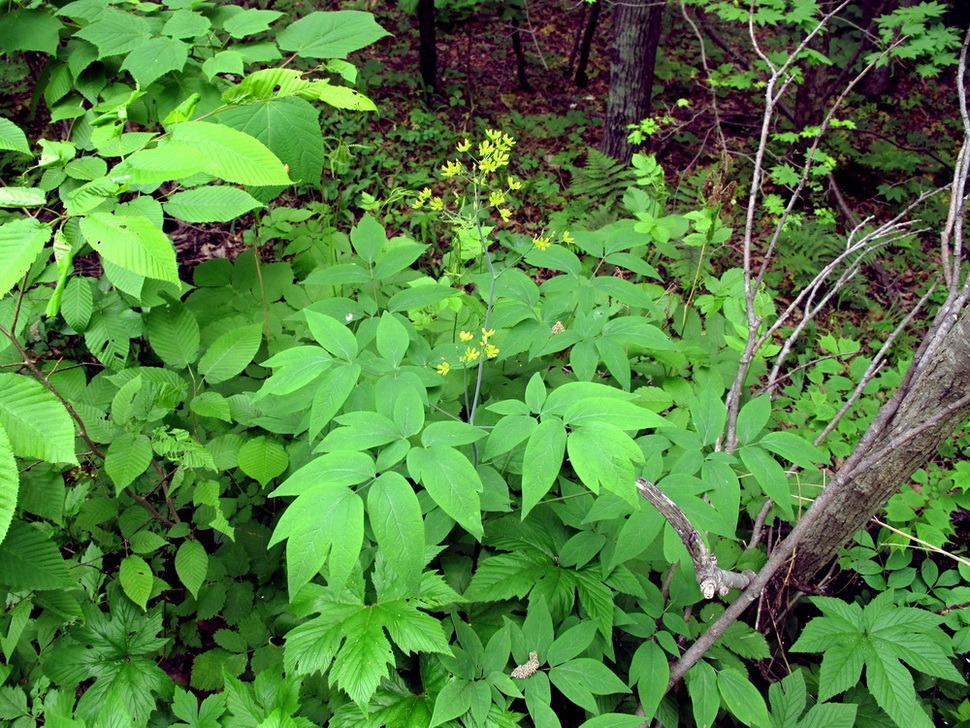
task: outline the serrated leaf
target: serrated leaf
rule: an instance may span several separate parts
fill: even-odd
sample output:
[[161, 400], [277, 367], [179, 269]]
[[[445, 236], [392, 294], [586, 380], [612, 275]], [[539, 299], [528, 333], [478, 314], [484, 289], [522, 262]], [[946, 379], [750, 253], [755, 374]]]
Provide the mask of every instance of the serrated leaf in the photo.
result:
[[289, 458], [284, 447], [276, 440], [263, 436], [259, 436], [246, 441], [238, 451], [238, 466], [244, 473], [264, 486], [271, 480], [284, 472], [288, 466]]
[[389, 34], [375, 22], [373, 14], [359, 11], [345, 11], [327, 12], [317, 11], [304, 16], [277, 34], [277, 41], [281, 49], [295, 53], [303, 58], [322, 59], [344, 59], [350, 53], [366, 46]]
[[0, 187], [0, 207], [7, 208], [20, 208], [41, 207], [46, 204], [46, 195], [45, 191], [39, 188], [17, 187]]
[[132, 601], [144, 610], [147, 608], [147, 601], [150, 596], [154, 580], [150, 567], [142, 558], [136, 555], [129, 555], [122, 560], [119, 569], [119, 579], [125, 593]]
[[0, 225], [0, 297], [10, 291], [24, 276], [33, 264], [52, 235], [51, 227], [32, 218], [24, 218]]
[[152, 448], [148, 437], [142, 434], [126, 433], [116, 438], [109, 446], [105, 458], [104, 467], [119, 492], [128, 486], [149, 467], [152, 457]]
[[139, 275], [179, 284], [175, 251], [169, 238], [147, 218], [118, 215], [111, 213], [91, 213], [81, 219], [80, 226], [85, 239], [103, 257], [116, 265]]
[[198, 323], [193, 313], [180, 303], [174, 302], [163, 306], [153, 307], [146, 317], [146, 330], [149, 342], [153, 350], [166, 365], [178, 369], [183, 369], [197, 359], [200, 343], [200, 332]]
[[294, 183], [316, 185], [320, 183], [324, 162], [325, 146], [319, 118], [320, 111], [303, 98], [283, 97], [226, 110], [215, 117], [220, 123], [251, 135], [267, 146], [290, 170], [290, 176]]
[[53, 463], [77, 463], [74, 448], [74, 423], [67, 411], [55, 395], [34, 379], [18, 374], [0, 374], [0, 423], [6, 430], [13, 452], [16, 456], [41, 459]]
[[2, 544], [13, 519], [16, 506], [19, 487], [19, 473], [10, 443], [4, 427], [0, 424], [0, 544]]
[[251, 363], [262, 341], [262, 328], [258, 323], [231, 329], [216, 339], [199, 361], [199, 370], [210, 384], [223, 382], [237, 375]]
[[196, 598], [200, 589], [206, 578], [208, 566], [208, 556], [202, 544], [195, 540], [186, 540], [180, 546], [176, 554], [174, 562], [177, 575], [188, 591]]
[[227, 422], [232, 422], [230, 405], [226, 398], [216, 392], [209, 391], [201, 393], [191, 400], [190, 405], [191, 411], [201, 416], [208, 417], [212, 417]]
[[64, 289], [60, 307], [60, 312], [67, 324], [76, 332], [83, 333], [87, 327], [94, 309], [92, 281], [87, 277], [74, 276], [69, 279]]
[[150, 28], [147, 20], [140, 16], [109, 7], [99, 13], [98, 19], [77, 31], [76, 36], [90, 42], [98, 48], [98, 59], [126, 53], [133, 50], [148, 39]]
[[202, 171], [232, 183], [258, 186], [273, 185], [289, 186], [291, 182], [282, 162], [261, 142], [252, 136], [225, 125], [201, 121], [185, 121], [170, 126], [172, 140], [197, 147], [208, 158]]
[[25, 154], [31, 154], [30, 147], [25, 134], [16, 124], [6, 118], [0, 117], [0, 150], [16, 151]]
[[0, 544], [0, 584], [20, 590], [41, 590], [62, 589], [71, 584], [67, 565], [56, 546], [46, 535], [23, 521], [14, 520], [10, 524], [6, 537]]
[[146, 88], [163, 75], [171, 71], [181, 71], [188, 58], [188, 45], [182, 41], [171, 37], [160, 36], [144, 40], [128, 53], [122, 64], [121, 68], [130, 72], [140, 88]]
[[370, 98], [351, 88], [326, 83], [313, 86], [312, 90], [315, 98], [336, 108], [360, 111], [377, 111], [377, 106]]
[[207, 185], [174, 194], [163, 206], [166, 213], [176, 218], [192, 223], [213, 222], [226, 222], [234, 219], [264, 205], [246, 192], [238, 188], [224, 185]]

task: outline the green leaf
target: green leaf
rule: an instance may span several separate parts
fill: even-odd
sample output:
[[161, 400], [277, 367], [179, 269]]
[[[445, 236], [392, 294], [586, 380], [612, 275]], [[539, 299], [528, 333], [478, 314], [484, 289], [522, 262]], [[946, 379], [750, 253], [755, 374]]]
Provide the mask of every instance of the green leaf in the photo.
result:
[[46, 205], [46, 195], [45, 191], [39, 188], [17, 187], [2, 187], [0, 190], [0, 207], [7, 208], [17, 208], [22, 207], [26, 208], [35, 207], [40, 207]]
[[565, 451], [567, 435], [563, 422], [555, 418], [546, 418], [537, 426], [528, 441], [523, 458], [522, 493], [522, 520], [549, 491], [556, 480], [561, 469]]
[[615, 493], [632, 504], [637, 504], [639, 500], [635, 485], [633, 462], [644, 462], [642, 451], [626, 433], [612, 425], [604, 423], [594, 423], [579, 427], [571, 432], [567, 440], [567, 449], [570, 461], [581, 481], [595, 493], [599, 493], [601, 487]]
[[591, 718], [582, 723], [579, 728], [637, 728], [643, 724], [644, 718], [633, 715], [613, 713], [606, 713]]
[[225, 125], [200, 121], [185, 121], [170, 126], [170, 132], [172, 140], [197, 147], [207, 159], [202, 170], [214, 176], [233, 183], [258, 186], [273, 185], [289, 186], [291, 182], [282, 162], [261, 142], [252, 136]]
[[376, 338], [378, 352], [394, 367], [399, 367], [410, 343], [408, 331], [404, 324], [392, 313], [386, 311], [382, 313], [377, 327]]
[[417, 310], [427, 306], [431, 306], [459, 292], [449, 286], [433, 283], [425, 285], [420, 285], [399, 291], [390, 297], [386, 306], [386, 310], [392, 312], [400, 312]]
[[443, 723], [450, 721], [463, 715], [470, 710], [471, 706], [472, 693], [469, 689], [471, 682], [454, 678], [447, 682], [435, 698], [434, 711], [428, 728], [434, 728]]
[[326, 147], [320, 125], [318, 109], [302, 98], [284, 97], [250, 104], [221, 112], [214, 118], [220, 123], [251, 135], [262, 143], [290, 168], [289, 174], [294, 183], [314, 186], [320, 183], [323, 167]]
[[140, 275], [179, 284], [175, 251], [169, 238], [147, 218], [117, 215], [110, 213], [92, 213], [81, 219], [80, 225], [82, 233], [87, 241], [102, 257], [120, 267]]
[[245, 474], [258, 482], [265, 487], [271, 480], [284, 472], [288, 466], [289, 458], [284, 447], [276, 440], [263, 436], [259, 436], [246, 441], [238, 451], [238, 466]]
[[262, 341], [262, 328], [258, 323], [231, 329], [216, 339], [199, 361], [199, 370], [210, 384], [214, 384], [225, 381], [237, 375], [251, 363]]
[[665, 693], [669, 678], [669, 665], [666, 654], [656, 641], [650, 640], [642, 643], [634, 654], [629, 673], [630, 680], [637, 682], [637, 696], [644, 711], [644, 721], [650, 721], [655, 714]]
[[33, 264], [51, 237], [52, 233], [50, 226], [39, 222], [32, 218], [23, 218], [0, 225], [0, 297], [10, 291], [24, 276]]
[[16, 506], [19, 487], [19, 473], [9, 439], [3, 426], [0, 424], [0, 544], [2, 544], [13, 519]]
[[388, 241], [385, 229], [370, 213], [365, 213], [351, 232], [351, 242], [355, 251], [368, 263], [372, 264], [377, 260], [379, 253], [387, 247]]
[[292, 52], [302, 57], [316, 59], [346, 58], [349, 53], [364, 47], [389, 34], [376, 23], [372, 14], [359, 11], [338, 11], [334, 12], [313, 12], [296, 21], [277, 34], [277, 42], [282, 50]]
[[752, 445], [741, 448], [739, 452], [742, 462], [754, 477], [766, 495], [771, 498], [782, 511], [788, 519], [793, 519], [793, 508], [791, 492], [785, 472], [775, 459], [759, 446]]
[[358, 347], [354, 333], [344, 324], [329, 316], [306, 308], [304, 312], [312, 334], [314, 338], [320, 345], [334, 356], [350, 363], [357, 357]]
[[187, 62], [189, 48], [187, 44], [174, 38], [162, 36], [148, 39], [142, 42], [127, 55], [122, 64], [121, 69], [129, 71], [137, 83], [139, 88], [144, 89], [151, 85], [154, 81], [170, 71], [181, 71]]
[[6, 118], [0, 117], [0, 150], [14, 151], [26, 154], [31, 154], [30, 147], [25, 134], [16, 124]]
[[8, 9], [3, 21], [0, 25], [0, 49], [12, 57], [19, 51], [37, 51], [51, 55], [56, 55], [60, 39], [60, 32], [64, 27], [47, 8], [42, 9], [20, 9], [12, 12]]
[[[421, 435], [421, 442], [426, 448], [435, 445], [441, 445], [455, 447], [475, 443], [487, 436], [487, 431], [464, 422], [449, 420], [445, 420], [430, 423], [424, 429]], [[414, 433], [405, 433], [409, 436]]]
[[310, 436], [315, 438], [333, 418], [345, 403], [356, 385], [362, 370], [359, 364], [354, 363], [347, 365], [339, 365], [332, 368], [320, 379], [312, 401], [309, 425]]
[[151, 463], [152, 455], [152, 448], [148, 437], [142, 434], [125, 433], [115, 438], [108, 448], [104, 463], [105, 470], [114, 483], [118, 492], [130, 485], [138, 476], [145, 472]]
[[737, 421], [737, 437], [741, 445], [746, 445], [754, 441], [767, 424], [771, 413], [771, 404], [770, 397], [760, 396], [746, 403], [740, 410]]
[[278, 487], [270, 493], [270, 497], [289, 496], [297, 496], [307, 492], [314, 487], [325, 483], [337, 486], [355, 485], [373, 479], [376, 473], [374, 459], [366, 453], [351, 451], [337, 451], [317, 457], [300, 468], [289, 477]]
[[759, 442], [761, 446], [800, 466], [807, 468], [813, 468], [819, 463], [828, 460], [820, 450], [798, 435], [791, 431], [767, 433]]
[[330, 569], [328, 583], [335, 588], [341, 588], [357, 564], [364, 535], [363, 502], [357, 494], [348, 488], [324, 483], [309, 489], [289, 505], [279, 521], [269, 542], [270, 546], [287, 539], [286, 559], [288, 570], [288, 587], [291, 598], [320, 571], [329, 554]]
[[140, 16], [109, 7], [99, 13], [98, 19], [77, 31], [75, 35], [95, 45], [98, 49], [98, 59], [130, 52], [149, 39], [150, 27], [147, 20]]
[[57, 546], [43, 533], [25, 522], [15, 520], [10, 523], [6, 537], [0, 544], [0, 584], [19, 590], [48, 590], [61, 589], [72, 586], [67, 566]]
[[593, 694], [601, 695], [630, 692], [627, 686], [610, 670], [600, 661], [587, 658], [577, 658], [549, 670], [549, 679], [572, 702], [583, 707], [591, 712], [599, 712]]
[[196, 540], [185, 540], [179, 547], [174, 560], [175, 570], [181, 582], [197, 600], [200, 589], [206, 578], [208, 567], [208, 556], [204, 547]]
[[688, 693], [691, 699], [693, 716], [697, 726], [713, 726], [721, 703], [716, 684], [716, 672], [710, 664], [702, 661], [695, 664], [686, 674], [685, 679]]
[[723, 431], [726, 422], [727, 410], [717, 391], [709, 385], [689, 399], [689, 405], [694, 426], [701, 437], [702, 445], [710, 445], [714, 443]]
[[771, 728], [771, 722], [764, 699], [760, 693], [745, 675], [733, 669], [723, 668], [717, 672], [717, 686], [725, 705], [731, 713], [746, 725], [764, 728]]
[[597, 624], [592, 621], [582, 621], [557, 637], [548, 650], [546, 659], [547, 663], [553, 666], [559, 665], [573, 659], [588, 648], [597, 632]]
[[77, 332], [83, 332], [87, 327], [94, 309], [93, 297], [92, 280], [85, 277], [74, 276], [69, 279], [64, 289], [60, 310], [61, 314], [68, 325]]
[[671, 423], [661, 416], [652, 411], [639, 406], [631, 402], [609, 397], [585, 397], [565, 407], [562, 413], [563, 422], [572, 427], [601, 422], [615, 426], [622, 430], [638, 430], [646, 428], [655, 428], [670, 427]]
[[367, 496], [367, 510], [368, 520], [381, 552], [407, 591], [405, 596], [414, 596], [419, 592], [421, 573], [424, 563], [425, 530], [420, 504], [413, 488], [402, 475], [395, 472], [385, 472], [370, 485]]
[[233, 38], [239, 39], [249, 35], [260, 33], [268, 29], [271, 24], [285, 13], [276, 11], [256, 9], [247, 9], [236, 14], [224, 22], [222, 28]]
[[170, 37], [184, 39], [192, 39], [207, 33], [211, 26], [209, 19], [199, 13], [186, 9], [178, 9], [166, 21], [162, 29], [163, 34]]
[[327, 83], [314, 86], [312, 90], [316, 98], [336, 108], [359, 111], [377, 111], [377, 106], [370, 98], [352, 88]]
[[122, 560], [119, 569], [119, 580], [126, 595], [144, 611], [147, 607], [147, 601], [151, 594], [154, 578], [148, 564], [140, 557], [136, 555], [129, 555]]
[[213, 222], [227, 222], [264, 205], [246, 192], [235, 187], [220, 185], [208, 185], [174, 194], [163, 206], [166, 213], [176, 218], [192, 223]]
[[153, 307], [146, 317], [146, 330], [149, 342], [153, 350], [166, 365], [178, 369], [183, 369], [197, 360], [200, 344], [200, 332], [198, 323], [194, 315], [180, 303], [174, 302], [163, 306]]
[[480, 540], [483, 535], [481, 517], [480, 494], [483, 488], [481, 478], [469, 460], [454, 448], [442, 445], [434, 445], [428, 448], [413, 448], [408, 452], [407, 463], [411, 476], [420, 482], [443, 511], [454, 519], [467, 531]]
[[256, 397], [256, 401], [270, 394], [282, 396], [293, 393], [319, 377], [330, 368], [332, 358], [325, 350], [318, 346], [297, 346], [282, 351], [260, 364], [265, 367], [270, 367], [276, 370], [272, 376], [264, 382]]
[[[869, 649], [866, 656], [866, 684], [878, 704], [898, 726], [916, 726], [914, 713], [920, 710], [917, 703], [917, 698], [912, 675], [894, 656], [883, 654], [877, 650]], [[925, 718], [920, 723], [926, 723]]]
[[18, 374], [0, 374], [0, 426], [4, 426], [14, 454], [20, 457], [41, 459], [53, 463], [77, 463], [74, 448], [74, 422], [56, 396], [34, 379]]

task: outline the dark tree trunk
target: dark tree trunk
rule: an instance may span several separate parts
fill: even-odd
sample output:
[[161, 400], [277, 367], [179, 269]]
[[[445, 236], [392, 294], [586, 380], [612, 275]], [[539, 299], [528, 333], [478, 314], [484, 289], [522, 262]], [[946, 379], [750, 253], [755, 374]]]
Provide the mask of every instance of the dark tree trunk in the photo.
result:
[[579, 50], [579, 56], [575, 76], [575, 82], [578, 88], [585, 88], [588, 83], [588, 78], [587, 71], [592, 43], [595, 33], [603, 0], [598, 0], [593, 5], [586, 24]]
[[629, 161], [636, 147], [628, 141], [628, 125], [637, 123], [650, 115], [656, 56], [660, 37], [665, 4], [636, 0], [617, 5], [615, 10], [610, 75], [610, 85], [602, 152], [622, 162]]
[[436, 20], [435, 0], [418, 0], [416, 13], [418, 18], [419, 34], [419, 68], [422, 80], [427, 91], [437, 91], [437, 58], [435, 18]]
[[533, 89], [530, 84], [527, 77], [526, 70], [527, 65], [525, 56], [522, 45], [520, 28], [521, 20], [516, 14], [511, 21], [513, 28], [512, 38], [513, 50], [516, 58], [517, 68], [517, 77], [519, 90], [531, 92]]
[[798, 583], [809, 583], [820, 570], [826, 567], [857, 530], [866, 527], [870, 520], [906, 482], [910, 475], [934, 456], [937, 450], [970, 415], [970, 402], [966, 401], [970, 388], [970, 309], [965, 309], [941, 338], [929, 335], [930, 349], [914, 360], [915, 371], [909, 384], [883, 408], [876, 421], [888, 414], [886, 425], [873, 442], [863, 441], [859, 447], [864, 448], [862, 460], [848, 473], [840, 473], [832, 487], [839, 489], [835, 498], [806, 532], [797, 549], [793, 576]]

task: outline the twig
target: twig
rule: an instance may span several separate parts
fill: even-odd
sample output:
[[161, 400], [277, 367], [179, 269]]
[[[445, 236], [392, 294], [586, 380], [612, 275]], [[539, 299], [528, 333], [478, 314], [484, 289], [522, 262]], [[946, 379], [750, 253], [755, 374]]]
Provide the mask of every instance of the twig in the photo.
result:
[[749, 570], [739, 573], [722, 569], [717, 566], [717, 558], [705, 545], [701, 535], [693, 526], [682, 510], [664, 493], [654, 484], [641, 478], [635, 482], [640, 495], [653, 505], [676, 531], [686, 548], [695, 568], [695, 576], [703, 596], [707, 600], [713, 599], [715, 595], [725, 596], [733, 589], [745, 589], [754, 577], [754, 572]]

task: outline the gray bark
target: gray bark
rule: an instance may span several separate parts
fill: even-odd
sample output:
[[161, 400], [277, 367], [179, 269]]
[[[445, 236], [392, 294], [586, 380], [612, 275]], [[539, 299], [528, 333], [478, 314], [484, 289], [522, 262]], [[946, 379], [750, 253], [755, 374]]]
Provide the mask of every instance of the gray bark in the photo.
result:
[[637, 148], [626, 140], [629, 133], [628, 125], [638, 123], [650, 115], [656, 57], [666, 2], [641, 0], [616, 5], [614, 17], [613, 40], [610, 71], [610, 85], [602, 152], [622, 162], [628, 162]]
[[892, 400], [883, 407], [876, 421], [881, 430], [877, 436], [861, 443], [855, 457], [848, 458], [849, 472], [839, 472], [831, 487], [836, 489], [832, 499], [805, 533], [798, 547], [793, 575], [798, 582], [807, 583], [830, 562], [855, 532], [864, 527], [918, 468], [922, 466], [970, 415], [970, 309], [961, 312], [944, 314], [927, 338], [928, 344], [912, 365], [912, 376]]

